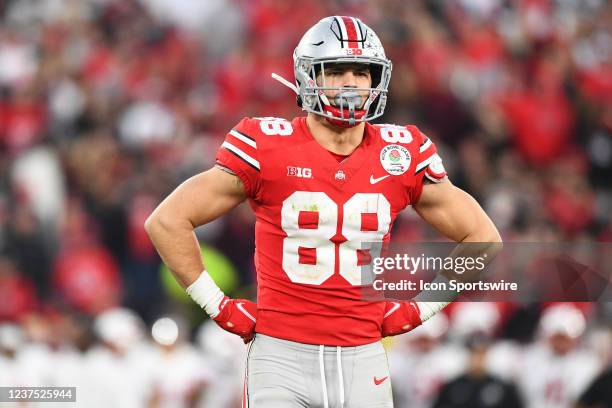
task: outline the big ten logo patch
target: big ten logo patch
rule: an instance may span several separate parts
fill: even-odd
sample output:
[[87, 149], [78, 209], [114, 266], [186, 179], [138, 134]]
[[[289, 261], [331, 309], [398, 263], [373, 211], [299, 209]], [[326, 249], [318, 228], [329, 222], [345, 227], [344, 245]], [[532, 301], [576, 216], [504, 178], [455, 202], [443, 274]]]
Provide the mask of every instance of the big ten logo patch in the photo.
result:
[[287, 176], [297, 177], [302, 178], [312, 178], [312, 170], [309, 168], [304, 168], [292, 166], [287, 166]]

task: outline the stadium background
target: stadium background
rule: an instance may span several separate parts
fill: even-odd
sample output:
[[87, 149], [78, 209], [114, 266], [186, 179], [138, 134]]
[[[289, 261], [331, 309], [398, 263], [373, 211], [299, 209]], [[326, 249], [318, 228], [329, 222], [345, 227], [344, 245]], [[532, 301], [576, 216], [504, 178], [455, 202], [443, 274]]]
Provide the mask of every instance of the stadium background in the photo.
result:
[[[292, 51], [303, 32], [321, 17], [334, 14], [359, 16], [378, 32], [394, 65], [388, 108], [380, 123], [415, 123], [437, 143], [452, 181], [472, 194], [492, 217], [506, 241], [540, 242], [555, 241], [609, 242], [612, 238], [612, 6], [605, 0], [551, 0], [345, 1], [226, 0], [17, 0], [0, 2], [0, 368], [0, 385], [79, 385], [81, 406], [184, 406], [201, 394], [201, 407], [231, 407], [240, 394], [244, 346], [203, 323], [203, 316], [160, 269], [160, 262], [142, 226], [157, 203], [184, 179], [210, 167], [226, 131], [245, 115], [290, 117], [301, 114], [288, 90], [270, 78], [271, 71], [292, 79]], [[457, 360], [475, 333], [491, 338], [499, 356], [496, 374], [518, 384], [528, 367], [517, 363], [533, 348], [546, 347], [539, 322], [543, 305], [479, 304], [450, 313], [450, 327], [438, 321], [430, 351], [456, 347], [450, 358]], [[253, 216], [244, 204], [230, 215], [198, 230], [213, 272], [232, 296], [253, 296]], [[595, 357], [600, 370], [610, 363], [610, 307], [604, 303], [576, 305], [586, 319], [586, 332], [556, 322], [560, 332], [579, 334], [575, 351]], [[399, 218], [393, 235], [396, 240], [430, 240], [438, 237], [409, 211]], [[410, 354], [417, 336], [408, 334], [391, 342], [393, 370], [410, 369]], [[431, 399], [449, 374], [435, 372], [437, 380], [425, 381]], [[151, 325], [165, 315], [174, 319], [158, 322], [155, 341], [151, 337]], [[410, 389], [405, 379], [398, 373], [394, 388]], [[523, 396], [529, 406], [541, 407], [527, 391]], [[581, 366], [567, 363], [568, 376]], [[417, 368], [405, 375], [419, 377]]]

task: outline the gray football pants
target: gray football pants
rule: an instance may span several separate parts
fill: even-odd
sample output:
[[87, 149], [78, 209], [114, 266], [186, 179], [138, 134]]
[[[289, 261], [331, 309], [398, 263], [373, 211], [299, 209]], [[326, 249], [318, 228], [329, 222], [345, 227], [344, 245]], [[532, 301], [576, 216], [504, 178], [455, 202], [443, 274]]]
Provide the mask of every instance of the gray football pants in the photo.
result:
[[386, 353], [381, 342], [353, 347], [324, 346], [304, 344], [280, 339], [257, 333], [249, 347], [246, 371], [245, 408], [393, 408], [389, 370]]

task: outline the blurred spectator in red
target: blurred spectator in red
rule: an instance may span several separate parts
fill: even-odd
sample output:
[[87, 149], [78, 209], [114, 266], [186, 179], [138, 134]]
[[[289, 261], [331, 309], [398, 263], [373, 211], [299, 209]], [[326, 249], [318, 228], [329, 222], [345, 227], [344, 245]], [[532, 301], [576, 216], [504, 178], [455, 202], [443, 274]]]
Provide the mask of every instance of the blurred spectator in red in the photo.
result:
[[0, 114], [0, 145], [14, 154], [22, 151], [34, 145], [41, 140], [44, 135], [47, 114], [45, 105], [36, 94], [37, 90], [34, 83], [30, 83], [14, 87], [9, 93], [9, 97], [3, 104]]
[[67, 212], [62, 232], [65, 238], [62, 249], [56, 259], [53, 272], [52, 280], [59, 296], [59, 301], [77, 309], [81, 312], [94, 315], [111, 307], [118, 306], [121, 299], [122, 287], [118, 266], [115, 260], [108, 251], [97, 243], [96, 237], [91, 229], [92, 224], [90, 219], [76, 201], [72, 201]]
[[12, 260], [4, 256], [0, 255], [0, 321], [7, 320], [17, 321], [35, 311], [38, 305], [38, 300], [34, 285], [29, 278], [21, 274]]
[[[563, 88], [564, 75], [567, 62], [566, 57], [560, 49], [551, 49], [544, 54], [541, 59], [537, 60], [532, 82], [525, 78], [519, 79], [522, 83], [520, 88], [506, 91], [499, 99], [499, 103], [505, 118], [507, 128], [518, 150], [531, 165], [541, 168], [557, 158], [572, 147], [575, 119], [575, 115], [569, 100]], [[528, 75], [528, 72], [523, 72], [519, 75]]]
[[604, 9], [593, 14], [579, 23], [577, 35], [571, 50], [575, 67], [575, 79], [583, 97], [595, 105], [612, 101], [612, 46], [612, 11]]
[[566, 237], [572, 238], [589, 226], [595, 216], [595, 198], [586, 178], [587, 165], [585, 157], [578, 154], [564, 156], [565, 160], [557, 162], [551, 166], [550, 173], [546, 186], [545, 204], [551, 220], [557, 224]]
[[87, 248], [68, 250], [58, 256], [53, 278], [59, 295], [71, 306], [84, 313], [91, 314], [96, 314], [106, 309], [119, 305], [121, 293], [121, 287], [118, 268], [113, 259], [102, 247]]

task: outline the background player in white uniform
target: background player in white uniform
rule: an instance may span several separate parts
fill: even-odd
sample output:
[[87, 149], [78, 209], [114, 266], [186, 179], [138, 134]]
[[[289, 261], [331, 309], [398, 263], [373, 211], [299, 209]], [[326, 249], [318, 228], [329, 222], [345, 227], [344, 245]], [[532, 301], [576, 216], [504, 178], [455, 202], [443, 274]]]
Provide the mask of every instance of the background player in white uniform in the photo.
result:
[[[121, 308], [113, 308], [99, 315], [94, 322], [94, 329], [100, 343], [88, 350], [83, 363], [84, 369], [78, 382], [77, 399], [78, 403], [92, 408], [113, 406], [121, 408], [146, 406], [149, 390], [151, 386], [151, 375], [153, 348], [146, 340], [144, 323], [136, 313], [129, 309]], [[74, 381], [64, 380], [63, 385], [72, 385]]]
[[[191, 296], [220, 326], [249, 340], [257, 333], [249, 354], [244, 404], [267, 408], [297, 406], [392, 407], [386, 357], [380, 341], [382, 336], [398, 334], [410, 330], [440, 310], [447, 302], [363, 302], [361, 288], [361, 266], [368, 263], [368, 248], [362, 248], [362, 243], [388, 241], [390, 229], [398, 213], [411, 205], [423, 219], [448, 238], [461, 243], [496, 243], [501, 241], [496, 228], [473, 198], [449, 182], [434, 143], [414, 126], [371, 125], [367, 122], [383, 114], [392, 67], [376, 34], [358, 19], [342, 16], [323, 18], [305, 34], [294, 53], [296, 85], [284, 81], [296, 91], [308, 117], [289, 120], [270, 118], [244, 119], [228, 134], [217, 156], [218, 166], [186, 181], [161, 203], [146, 222], [146, 229], [162, 258]], [[193, 229], [218, 218], [248, 198], [257, 218], [255, 259], [258, 285], [258, 303], [226, 297], [204, 269]]]
[[441, 386], [464, 371], [467, 361], [467, 354], [464, 348], [450, 342], [446, 343], [444, 340], [449, 324], [445, 314], [439, 313], [411, 332], [396, 337], [396, 343], [389, 353], [390, 370], [393, 381], [393, 388], [394, 400], [396, 408], [426, 408], [430, 407]]
[[198, 406], [206, 391], [215, 392], [215, 390], [207, 390], [213, 376], [213, 372], [195, 346], [185, 340], [186, 333], [183, 325], [178, 323], [175, 319], [168, 317], [162, 317], [155, 322], [152, 327], [152, 335], [157, 347], [151, 359], [151, 384], [148, 407], [153, 408], [185, 408]]
[[550, 307], [544, 311], [540, 322], [541, 342], [536, 344], [525, 354], [524, 361], [518, 380], [528, 406], [532, 408], [566, 408], [573, 407], [578, 398], [595, 377], [601, 369], [601, 365], [596, 356], [591, 350], [580, 348], [580, 340], [585, 328], [585, 320], [581, 311], [568, 304], [563, 304]]
[[240, 404], [244, 382], [244, 366], [246, 355], [246, 348], [239, 337], [223, 330], [211, 321], [206, 321], [197, 331], [196, 340], [204, 356], [204, 360], [212, 373], [209, 384], [201, 399], [199, 406], [201, 408], [213, 407], [224, 408], [234, 408]]

